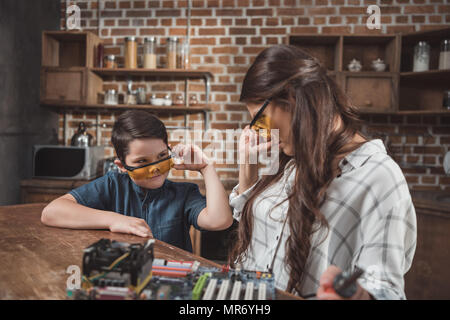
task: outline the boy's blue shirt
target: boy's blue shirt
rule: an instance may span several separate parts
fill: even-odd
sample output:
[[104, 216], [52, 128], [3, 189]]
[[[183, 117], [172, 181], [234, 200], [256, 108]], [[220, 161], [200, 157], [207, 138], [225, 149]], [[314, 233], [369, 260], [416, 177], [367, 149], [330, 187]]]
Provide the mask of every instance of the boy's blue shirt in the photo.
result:
[[196, 184], [183, 182], [177, 183], [166, 179], [163, 185], [157, 189], [150, 189], [142, 188], [134, 183], [127, 174], [110, 171], [105, 175], [89, 183], [79, 187], [69, 192], [79, 204], [95, 209], [111, 211], [133, 217], [142, 218], [147, 222], [155, 238], [188, 251], [192, 252], [192, 246], [189, 232], [191, 224], [197, 229], [202, 230], [197, 223], [198, 214], [206, 207], [206, 199], [200, 192]]

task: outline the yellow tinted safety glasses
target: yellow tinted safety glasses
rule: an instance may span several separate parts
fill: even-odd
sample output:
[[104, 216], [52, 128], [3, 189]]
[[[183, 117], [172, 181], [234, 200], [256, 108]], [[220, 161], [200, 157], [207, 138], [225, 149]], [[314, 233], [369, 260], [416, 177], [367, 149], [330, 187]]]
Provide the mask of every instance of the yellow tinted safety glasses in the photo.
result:
[[164, 174], [170, 170], [174, 165], [174, 164], [171, 152], [168, 157], [142, 166], [136, 167], [131, 167], [124, 164], [125, 169], [128, 171], [129, 176], [135, 180], [142, 180], [152, 178], [158, 175]]
[[266, 139], [270, 139], [271, 121], [270, 117], [262, 114], [270, 102], [271, 99], [267, 99], [264, 103], [263, 105], [252, 120], [250, 124], [250, 129], [254, 130], [258, 133], [257, 134]]

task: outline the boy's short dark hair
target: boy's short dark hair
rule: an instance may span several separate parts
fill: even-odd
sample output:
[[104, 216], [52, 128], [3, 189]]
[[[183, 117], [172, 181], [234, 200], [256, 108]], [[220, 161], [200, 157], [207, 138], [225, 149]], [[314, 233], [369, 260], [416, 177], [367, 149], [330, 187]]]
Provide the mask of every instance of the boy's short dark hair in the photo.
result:
[[115, 122], [113, 127], [111, 140], [117, 155], [120, 160], [124, 163], [126, 155], [129, 153], [129, 143], [135, 139], [153, 138], [162, 139], [168, 145], [168, 138], [166, 128], [163, 122], [151, 113], [141, 110], [128, 110], [121, 114]]

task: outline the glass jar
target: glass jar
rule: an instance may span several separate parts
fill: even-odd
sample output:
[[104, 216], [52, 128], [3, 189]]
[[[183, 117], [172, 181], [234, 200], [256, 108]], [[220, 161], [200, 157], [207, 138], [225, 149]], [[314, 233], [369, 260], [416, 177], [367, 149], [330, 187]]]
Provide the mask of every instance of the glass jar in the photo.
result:
[[174, 101], [174, 105], [180, 106], [184, 105], [184, 102], [183, 95], [179, 94], [180, 95], [177, 95]]
[[125, 104], [137, 104], [137, 92], [136, 90], [132, 90], [132, 82], [133, 81], [129, 80], [127, 86], [127, 93], [125, 97]]
[[167, 38], [166, 50], [167, 54], [167, 60], [166, 67], [169, 69], [175, 69], [177, 66], [177, 48], [178, 38], [176, 37], [171, 37]]
[[117, 66], [115, 58], [115, 55], [108, 55], [107, 57], [106, 55], [105, 64], [105, 68], [116, 68]]
[[137, 104], [146, 104], [146, 89], [144, 87], [140, 87], [136, 89], [136, 94]]
[[125, 60], [124, 67], [127, 68], [132, 69], [137, 68], [137, 44], [136, 37], [132, 36], [130, 37], [126, 37], [125, 40]]
[[137, 103], [137, 95], [136, 91], [127, 92], [125, 99], [125, 104], [132, 105], [138, 104]]
[[167, 106], [171, 106], [173, 102], [172, 101], [171, 96], [168, 94], [166, 94], [164, 98], [164, 105]]
[[196, 94], [192, 94], [194, 95], [191, 95], [189, 101], [189, 105], [197, 105], [198, 103], [197, 95]]
[[430, 47], [428, 43], [424, 41], [421, 41], [417, 43], [417, 44], [414, 48], [414, 57], [413, 70], [414, 72], [427, 71], [429, 70], [430, 54]]
[[446, 39], [442, 41], [441, 42], [441, 46], [439, 60], [439, 69], [442, 70], [446, 69], [450, 69], [450, 39]]
[[144, 39], [144, 68], [149, 69], [156, 69], [156, 42], [155, 37], [148, 37]]
[[110, 89], [106, 91], [105, 90], [104, 103], [106, 105], [117, 105], [118, 103], [118, 92], [114, 89]]
[[186, 40], [178, 43], [177, 50], [177, 68], [182, 69], [189, 69], [190, 65], [190, 55], [188, 42]]

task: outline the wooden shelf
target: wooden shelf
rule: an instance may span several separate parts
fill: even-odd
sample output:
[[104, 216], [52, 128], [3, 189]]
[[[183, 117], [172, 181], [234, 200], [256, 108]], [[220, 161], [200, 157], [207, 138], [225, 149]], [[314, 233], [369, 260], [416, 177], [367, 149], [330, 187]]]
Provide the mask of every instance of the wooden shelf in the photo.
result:
[[71, 103], [67, 102], [65, 103], [46, 101], [48, 102], [41, 102], [41, 105], [47, 107], [58, 110], [71, 109], [80, 109], [84, 111], [109, 112], [107, 111], [119, 111], [131, 109], [136, 109], [152, 111], [163, 114], [174, 113], [193, 113], [210, 111], [212, 110], [203, 104], [199, 105], [186, 107], [182, 106], [164, 106], [142, 105], [126, 105], [122, 104], [116, 105], [94, 104], [84, 104]]
[[354, 71], [356, 72], [348, 71], [342, 71], [340, 73], [346, 76], [363, 77], [390, 77], [398, 75], [398, 73], [394, 72], [382, 71], [384, 72], [378, 71], [380, 72], [374, 71]]
[[[400, 75], [401, 79], [408, 79], [427, 80], [437, 80], [441, 81], [446, 79], [450, 81], [450, 69], [446, 69], [448, 70], [433, 70], [417, 72], [401, 72]], [[450, 86], [449, 84], [449, 88], [450, 90]]]
[[147, 69], [139, 68], [135, 69], [117, 68], [112, 69], [110, 68], [90, 68], [93, 72], [101, 76], [140, 76], [163, 77], [172, 78], [195, 79], [213, 78], [211, 73], [207, 71], [194, 70], [174, 69]]
[[[288, 35], [287, 43], [304, 49], [321, 61], [329, 69], [333, 69], [333, 73], [329, 71], [327, 73], [332, 76], [359, 109], [362, 114], [436, 115], [450, 113], [450, 111], [442, 108], [442, 103], [444, 92], [450, 89], [450, 70], [438, 70], [438, 64], [441, 40], [450, 38], [450, 28], [429, 30], [405, 34], [340, 34], [330, 35], [302, 34]], [[430, 45], [430, 71], [418, 72], [411, 72], [413, 65], [414, 47], [418, 41], [427, 41]], [[383, 59], [387, 65], [386, 72], [371, 71], [371, 62], [379, 58]], [[346, 69], [351, 59], [358, 59], [362, 64], [362, 70], [358, 72], [351, 72]]]
[[440, 109], [432, 110], [434, 109], [426, 110], [397, 110], [399, 111], [387, 110], [386, 111], [378, 110], [362, 109], [364, 108], [358, 110], [362, 114], [382, 114], [403, 115], [429, 115], [450, 114], [450, 110], [444, 109]]

